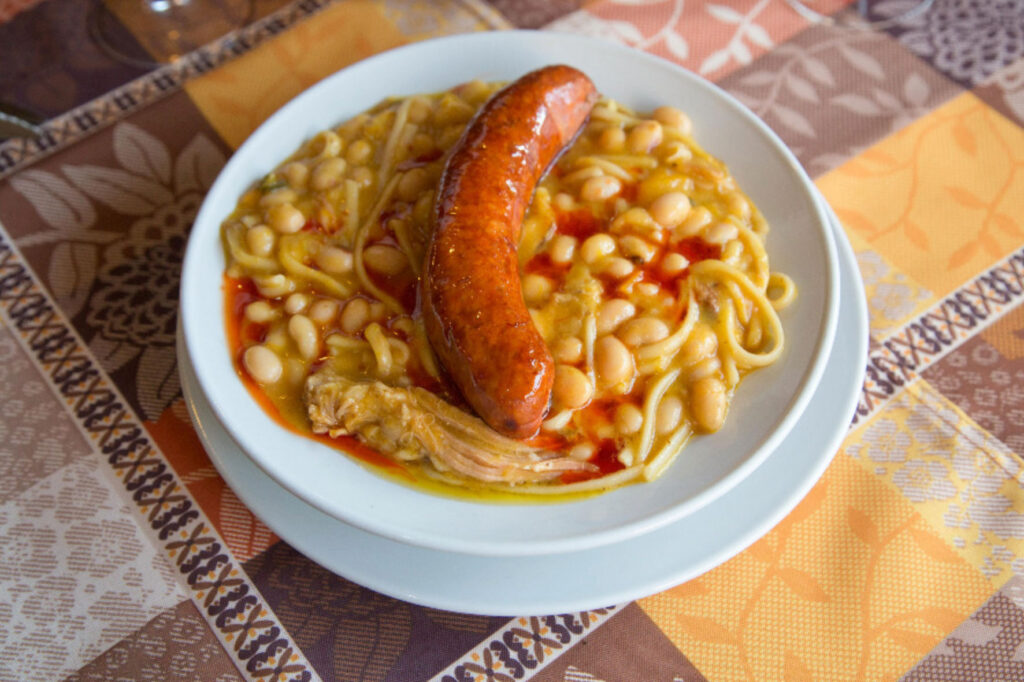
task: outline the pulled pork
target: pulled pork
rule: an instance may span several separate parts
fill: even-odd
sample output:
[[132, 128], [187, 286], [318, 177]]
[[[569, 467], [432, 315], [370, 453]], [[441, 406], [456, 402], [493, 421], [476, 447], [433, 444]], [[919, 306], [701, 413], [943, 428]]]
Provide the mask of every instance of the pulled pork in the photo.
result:
[[304, 397], [314, 433], [332, 436], [352, 435], [376, 450], [402, 461], [428, 459], [439, 472], [453, 472], [478, 481], [512, 484], [551, 480], [566, 472], [592, 472], [597, 470], [592, 464], [531, 446], [499, 435], [478, 418], [464, 412], [425, 389], [393, 387], [378, 381], [353, 381], [326, 368], [307, 378]]

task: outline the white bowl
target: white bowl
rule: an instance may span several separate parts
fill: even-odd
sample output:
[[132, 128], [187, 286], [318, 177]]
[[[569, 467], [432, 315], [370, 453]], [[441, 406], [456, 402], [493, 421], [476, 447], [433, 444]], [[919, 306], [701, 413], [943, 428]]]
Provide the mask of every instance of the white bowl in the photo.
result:
[[[587, 37], [542, 32], [512, 31], [460, 35], [416, 44], [383, 53], [338, 72], [304, 92], [266, 121], [231, 158], [208, 194], [193, 227], [185, 259], [181, 293], [181, 312], [186, 348], [203, 391], [225, 428], [257, 465], [292, 493], [335, 518], [400, 542], [454, 552], [488, 555], [528, 555], [576, 551], [618, 541], [661, 527], [707, 504], [737, 484], [769, 455], [794, 425], [822, 376], [836, 326], [839, 288], [837, 254], [827, 219], [815, 199], [814, 188], [792, 154], [762, 122], [719, 88], [664, 60], [622, 46]], [[587, 499], [561, 503], [489, 504], [438, 496], [392, 482], [332, 448], [290, 432], [274, 422], [251, 397], [232, 366], [226, 337], [222, 277], [225, 263], [219, 228], [243, 192], [315, 133], [343, 121], [388, 96], [439, 91], [471, 79], [511, 80], [530, 70], [551, 63], [568, 63], [588, 73], [601, 92], [643, 112], [667, 103], [685, 111], [693, 118], [697, 142], [724, 161], [772, 226], [767, 245], [773, 269], [789, 274], [800, 288], [797, 302], [782, 313], [787, 339], [786, 352], [777, 363], [748, 377], [737, 390], [726, 426], [716, 434], [694, 439], [667, 472], [655, 482], [632, 485]]]

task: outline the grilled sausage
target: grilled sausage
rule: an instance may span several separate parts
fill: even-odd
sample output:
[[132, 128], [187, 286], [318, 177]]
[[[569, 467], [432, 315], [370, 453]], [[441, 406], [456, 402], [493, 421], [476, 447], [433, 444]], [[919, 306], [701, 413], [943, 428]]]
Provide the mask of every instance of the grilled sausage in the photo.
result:
[[582, 72], [567, 66], [551, 66], [529, 73], [494, 95], [477, 114], [451, 152], [439, 183], [434, 207], [434, 231], [426, 255], [421, 293], [424, 322], [431, 344], [468, 403], [496, 431], [519, 439], [535, 435], [547, 411], [554, 374], [553, 360], [523, 301], [518, 269], [517, 251], [522, 220], [538, 181], [583, 126], [597, 97], [595, 86]]

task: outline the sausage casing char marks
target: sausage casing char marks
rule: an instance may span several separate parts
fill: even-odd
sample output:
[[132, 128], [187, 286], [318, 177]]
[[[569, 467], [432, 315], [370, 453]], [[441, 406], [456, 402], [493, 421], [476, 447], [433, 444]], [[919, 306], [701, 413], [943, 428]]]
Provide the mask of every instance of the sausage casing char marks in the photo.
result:
[[558, 64], [531, 72], [494, 95], [481, 109], [454, 148], [439, 182], [434, 211], [434, 230], [426, 256], [421, 297], [425, 326], [431, 344], [468, 403], [494, 430], [517, 439], [535, 435], [547, 411], [554, 375], [554, 362], [523, 301], [519, 277], [517, 251], [523, 217], [539, 180], [584, 124], [598, 96], [593, 84], [581, 71]]

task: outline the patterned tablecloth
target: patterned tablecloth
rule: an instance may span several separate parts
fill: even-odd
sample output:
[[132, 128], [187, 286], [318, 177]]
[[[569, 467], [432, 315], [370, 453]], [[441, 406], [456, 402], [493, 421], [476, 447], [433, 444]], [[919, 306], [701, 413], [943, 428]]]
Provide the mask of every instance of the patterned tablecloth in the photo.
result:
[[[573, 682], [643, 680], [1021, 680], [1024, 672], [1024, 226], [1024, 4], [1013, 0], [937, 0], [925, 14], [872, 32], [843, 26], [854, 9], [842, 0], [818, 0], [812, 6], [839, 21], [811, 23], [782, 0], [555, 0], [445, 0], [259, 1], [254, 23], [165, 67], [149, 68], [120, 64], [92, 42], [88, 28], [94, 3], [75, 0], [1, 0], [0, 11], [0, 100], [47, 118], [42, 137], [0, 144], [0, 680], [533, 680]], [[871, 334], [867, 373], [853, 425], [823, 478], [790, 515], [750, 547], [696, 579], [634, 602], [581, 613], [487, 618], [424, 608], [373, 592], [324, 570], [275, 536], [243, 505], [214, 469], [189, 422], [175, 358], [178, 286], [184, 245], [198, 205], [227, 157], [263, 119], [300, 91], [347, 64], [404, 43], [443, 34], [512, 27], [592, 34], [652, 52], [712, 80], [749, 106], [790, 145], [840, 219], [856, 254], [867, 292]], [[875, 11], [892, 14], [908, 3], [886, 0]], [[145, 42], [128, 18], [123, 35]]]

